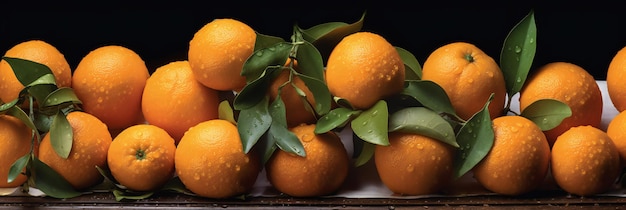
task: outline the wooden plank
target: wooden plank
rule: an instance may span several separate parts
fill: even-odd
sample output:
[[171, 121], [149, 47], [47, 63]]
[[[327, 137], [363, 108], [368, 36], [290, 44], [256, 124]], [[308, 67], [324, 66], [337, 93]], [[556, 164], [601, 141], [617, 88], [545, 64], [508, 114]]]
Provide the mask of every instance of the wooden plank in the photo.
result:
[[454, 207], [491, 208], [536, 208], [587, 207], [616, 208], [626, 205], [626, 198], [606, 196], [597, 196], [587, 197], [573, 196], [560, 192], [543, 192], [536, 194], [521, 196], [495, 196], [442, 197], [432, 198], [409, 199], [343, 198], [324, 198], [320, 197], [312, 198], [296, 198], [287, 196], [267, 197], [251, 197], [243, 199], [211, 199], [181, 194], [162, 193], [156, 194], [148, 199], [116, 201], [112, 193], [93, 193], [69, 199], [59, 199], [48, 197], [6, 196], [0, 198], [0, 208], [14, 208], [21, 207], [30, 208], [35, 207], [58, 208], [136, 208], [146, 209], [167, 208], [173, 209], [218, 208], [274, 209], [279, 208], [335, 208], [348, 209], [357, 208], [361, 209], [376, 208], [398, 209], [407, 207], [442, 208]]

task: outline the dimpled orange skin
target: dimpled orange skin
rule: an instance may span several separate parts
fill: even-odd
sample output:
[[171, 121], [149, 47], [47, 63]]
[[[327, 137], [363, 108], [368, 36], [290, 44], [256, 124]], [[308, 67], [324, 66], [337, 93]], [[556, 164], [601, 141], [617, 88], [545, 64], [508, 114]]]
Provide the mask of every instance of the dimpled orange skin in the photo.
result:
[[[449, 98], [451, 103], [459, 117], [467, 120], [483, 108], [489, 97], [493, 92], [494, 96], [488, 107], [491, 119], [501, 116], [506, 99], [506, 86], [503, 74], [495, 60], [476, 46], [472, 44], [464, 42], [454, 42], [440, 47], [431, 53], [423, 64], [422, 73], [422, 80], [429, 80], [434, 82], [443, 88]], [[471, 61], [467, 59], [471, 57]]]
[[256, 33], [251, 27], [244, 23], [234, 19], [224, 18], [222, 19], [215, 19], [205, 25], [195, 33], [192, 39], [189, 43], [188, 59], [192, 69], [198, 81], [210, 88], [223, 91], [239, 91], [246, 85], [246, 78], [240, 74], [246, 60], [253, 52], [256, 40]]
[[9, 170], [11, 166], [16, 160], [30, 152], [31, 146], [31, 129], [17, 118], [10, 115], [0, 114], [0, 187], [3, 188], [16, 187], [26, 182], [27, 178], [24, 174], [18, 175], [11, 183], [7, 182]]
[[400, 195], [426, 195], [440, 192], [452, 182], [453, 164], [456, 151], [454, 147], [435, 139], [417, 134], [398, 132], [390, 132], [389, 137], [390, 145], [386, 146], [380, 145], [376, 145], [374, 154], [375, 164], [380, 177], [385, 186], [390, 189], [393, 193]]
[[590, 126], [577, 126], [571, 128], [558, 137], [552, 148], [551, 163], [551, 171], [555, 181], [561, 188], [569, 193], [581, 196], [589, 196], [608, 191], [616, 181], [620, 173], [620, 157], [616, 147], [608, 135], [603, 131], [597, 128]]
[[501, 116], [493, 120], [493, 128], [495, 136], [494, 143], [490, 151], [476, 167], [472, 169], [474, 176], [481, 185], [489, 190], [500, 194], [509, 195], [519, 195], [528, 193], [537, 188], [544, 180], [549, 170], [550, 156], [550, 148], [545, 136], [540, 128], [530, 120], [521, 116]]
[[620, 158], [622, 167], [626, 167], [626, 112], [623, 111], [618, 114], [609, 122], [608, 127], [606, 131], [609, 136], [616, 146], [620, 155]]
[[212, 119], [218, 118], [218, 112], [219, 100], [218, 91], [207, 87], [198, 82], [195, 78], [187, 61], [175, 61], [167, 64], [156, 69], [148, 79], [142, 95], [142, 110], [144, 117], [149, 124], [155, 125], [167, 131], [171, 136], [178, 143], [186, 131], [191, 127], [201, 122]]
[[229, 121], [218, 119], [212, 119], [198, 124], [187, 131], [177, 146], [175, 157], [175, 167], [178, 176], [187, 189], [202, 197], [221, 199], [244, 194], [251, 190], [262, 167], [259, 156], [252, 152], [245, 154], [243, 148], [237, 127]]
[[290, 129], [298, 138], [303, 145], [307, 157], [303, 157], [277, 149], [266, 165], [266, 171], [268, 179], [274, 188], [281, 192], [291, 196], [300, 197], [311, 197], [328, 195], [337, 191], [342, 185], [348, 176], [350, 161], [348, 154], [339, 136], [331, 132], [323, 134], [314, 134], [315, 124], [301, 124]]
[[626, 110], [626, 83], [623, 81], [626, 81], [626, 46], [618, 51], [614, 56], [609, 64], [607, 72], [606, 80], [607, 86], [607, 91], [615, 108], [620, 112]]
[[551, 146], [558, 136], [572, 127], [582, 125], [590, 125], [599, 128], [601, 125], [603, 106], [602, 94], [598, 85], [592, 75], [582, 68], [574, 64], [565, 62], [554, 62], [545, 65], [536, 70], [528, 79], [520, 92], [519, 103], [522, 111], [531, 104], [540, 99], [553, 99], [558, 100], [568, 105], [572, 111], [572, 115], [564, 120], [556, 127], [550, 130], [544, 132]]
[[343, 38], [335, 47], [329, 56], [327, 63], [326, 74], [326, 80], [330, 93], [334, 96], [343, 98], [350, 102], [355, 109], [362, 110], [368, 109], [380, 100], [386, 97], [399, 93], [404, 88], [405, 72], [405, 66], [400, 56], [395, 48], [383, 37], [377, 34], [369, 32], [357, 32]]
[[[18, 44], [9, 49], [3, 56], [30, 60], [45, 65], [51, 70], [56, 80], [57, 87], [70, 87], [72, 74], [70, 66], [62, 53], [57, 48], [46, 42], [41, 40], [30, 40]], [[0, 100], [6, 103], [11, 101], [17, 98], [20, 92], [24, 87], [19, 81], [15, 75], [9, 63], [2, 59], [0, 62]]]
[[105, 168], [107, 164], [107, 153], [112, 140], [111, 136], [105, 124], [93, 115], [79, 111], [73, 111], [66, 116], [72, 128], [73, 134], [73, 142], [70, 154], [66, 160], [56, 153], [51, 143], [49, 134], [48, 132], [40, 143], [39, 152], [39, 159], [57, 172], [62, 176], [77, 190], [83, 190], [102, 182], [103, 178], [95, 166]]
[[154, 125], [142, 124], [129, 127], [116, 136], [109, 148], [107, 155], [107, 162], [112, 175], [119, 183], [132, 190], [137, 191], [149, 191], [156, 190], [162, 186], [173, 177], [174, 171], [174, 159], [176, 147], [174, 139], [164, 130]]
[[97, 117], [102, 121], [112, 130], [123, 129], [136, 124], [142, 120], [141, 99], [146, 82], [150, 75], [148, 70], [144, 62], [140, 56], [130, 49], [122, 46], [110, 45], [100, 47], [90, 52], [81, 60], [73, 74], [72, 86], [77, 97], [81, 100], [83, 110]]

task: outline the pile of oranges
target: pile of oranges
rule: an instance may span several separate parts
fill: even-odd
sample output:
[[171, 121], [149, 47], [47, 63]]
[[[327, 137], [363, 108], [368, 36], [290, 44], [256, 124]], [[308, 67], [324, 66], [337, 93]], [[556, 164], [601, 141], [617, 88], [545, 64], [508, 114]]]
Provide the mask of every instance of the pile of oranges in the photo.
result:
[[[114, 45], [97, 47], [86, 55], [72, 70], [60, 50], [43, 40], [32, 40], [17, 44], [6, 52], [0, 66], [0, 187], [35, 186], [54, 197], [67, 198], [100, 186], [105, 181], [115, 183], [109, 189], [124, 198], [171, 189], [172, 184], [179, 183], [185, 193], [219, 199], [245, 195], [251, 191], [261, 171], [265, 171], [268, 180], [277, 191], [290, 196], [303, 197], [327, 196], [337, 192], [349, 177], [351, 167], [357, 167], [373, 158], [381, 182], [396, 195], [423, 195], [453, 191], [456, 178], [469, 174], [485, 189], [499, 194], [516, 196], [532, 192], [545, 183], [554, 183], [568, 193], [585, 196], [606, 192], [617, 186], [626, 157], [626, 88], [622, 82], [626, 74], [626, 48], [616, 54], [608, 69], [607, 88], [614, 105], [621, 113], [612, 120], [607, 130], [601, 130], [603, 100], [598, 84], [586, 70], [572, 63], [555, 62], [544, 65], [527, 76], [528, 69], [513, 70], [502, 68], [507, 60], [496, 61], [477, 46], [466, 42], [448, 43], [433, 51], [421, 67], [410, 52], [391, 44], [381, 35], [361, 30], [362, 21], [330, 27], [296, 28], [290, 41], [258, 33], [242, 21], [225, 18], [209, 21], [190, 38], [187, 60], [174, 61], [151, 71], [137, 53], [127, 47]], [[336, 132], [351, 128], [359, 142], [352, 158]], [[533, 38], [521, 48], [510, 50], [513, 54], [528, 50], [532, 59], [535, 44]], [[520, 113], [510, 109], [511, 99], [519, 93]], [[524, 35], [534, 36], [532, 18], [524, 18], [529, 27]], [[316, 49], [329, 46], [332, 51], [326, 56]]]

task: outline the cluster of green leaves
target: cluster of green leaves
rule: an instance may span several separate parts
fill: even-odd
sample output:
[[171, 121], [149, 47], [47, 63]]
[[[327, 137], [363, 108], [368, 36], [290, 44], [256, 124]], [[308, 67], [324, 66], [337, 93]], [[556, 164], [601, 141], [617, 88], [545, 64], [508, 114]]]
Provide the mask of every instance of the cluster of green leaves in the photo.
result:
[[156, 193], [163, 192], [171, 192], [184, 194], [194, 196], [198, 196], [187, 189], [180, 179], [176, 176], [172, 178], [166, 183], [158, 189], [150, 191], [137, 191], [131, 190], [122, 185], [118, 182], [107, 168], [101, 168], [96, 166], [99, 172], [104, 178], [103, 182], [96, 186], [92, 187], [92, 190], [98, 190], [100, 189], [112, 192], [116, 200], [116, 201], [129, 200], [137, 200], [146, 199], [152, 196]]
[[[303, 79], [315, 98], [316, 104], [309, 104], [308, 110], [319, 116], [314, 132], [319, 134], [343, 129], [349, 127], [354, 135], [356, 166], [361, 166], [371, 159], [376, 145], [389, 145], [388, 132], [407, 132], [421, 134], [441, 141], [459, 149], [459, 154], [455, 163], [455, 177], [460, 177], [469, 171], [485, 157], [493, 145], [494, 135], [490, 115], [487, 108], [493, 97], [486, 101], [484, 107], [467, 120], [461, 119], [456, 113], [445, 91], [437, 84], [431, 81], [421, 80], [421, 65], [412, 53], [400, 47], [396, 47], [405, 65], [405, 86], [401, 93], [395, 96], [379, 100], [375, 105], [365, 110], [354, 109], [347, 100], [330, 95], [323, 79], [324, 64], [333, 48], [343, 37], [361, 30], [365, 14], [360, 20], [352, 24], [335, 22], [321, 24], [308, 29], [303, 29], [296, 26], [290, 43], [276, 37], [258, 34], [254, 53], [246, 62], [241, 72], [249, 82], [236, 97], [233, 103], [234, 109], [240, 111], [237, 121], [245, 152], [249, 152], [257, 145], [262, 148], [264, 162], [268, 159], [277, 148], [302, 156], [307, 155], [297, 137], [288, 130], [285, 117], [285, 109], [279, 94], [274, 101], [269, 101], [268, 88], [272, 80], [283, 71], [290, 71], [290, 78], [295, 75]], [[504, 115], [511, 113], [529, 118], [539, 125], [543, 131], [554, 128], [565, 118], [572, 114], [567, 105], [559, 101], [548, 99], [538, 101], [529, 106], [520, 114], [513, 112], [510, 107], [513, 96], [521, 91], [530, 70], [536, 49], [536, 29], [533, 10], [514, 27], [506, 38], [501, 54], [500, 65], [504, 75], [507, 89], [508, 102], [502, 113]], [[307, 96], [290, 81], [282, 85], [292, 85], [307, 105]], [[290, 65], [285, 66], [288, 59], [298, 61], [298, 72]], [[330, 99], [334, 101], [338, 106], [330, 110]]]
[[[242, 141], [245, 153], [249, 152], [256, 146], [262, 150], [263, 162], [267, 161], [277, 148], [292, 153], [302, 156], [306, 155], [304, 149], [297, 136], [290, 131], [287, 124], [285, 106], [280, 96], [282, 88], [289, 85], [295, 89], [305, 104], [307, 110], [318, 116], [328, 113], [331, 108], [332, 98], [324, 79], [324, 69], [325, 57], [340, 40], [347, 35], [361, 30], [365, 15], [364, 13], [360, 20], [351, 24], [340, 22], [331, 22], [322, 24], [306, 29], [294, 25], [293, 34], [289, 43], [281, 38], [261, 34], [257, 34], [255, 51], [245, 62], [241, 74], [246, 77], [247, 83], [244, 87], [236, 96], [233, 102], [233, 108], [238, 111], [237, 120], [237, 125]], [[289, 71], [289, 80], [280, 86], [276, 98], [271, 102], [268, 91], [273, 80], [284, 71]], [[300, 78], [313, 95], [308, 95], [301, 89], [294, 84], [293, 79], [296, 76]], [[307, 97], [315, 98], [315, 104], [309, 104]]]
[[[70, 87], [57, 87], [56, 80], [49, 67], [39, 63], [24, 59], [9, 57], [1, 58], [10, 65], [20, 83], [25, 86], [19, 94], [19, 97], [14, 100], [0, 105], [0, 114], [7, 114], [18, 118], [26, 124], [32, 130], [31, 149], [29, 153], [16, 160], [10, 168], [7, 181], [11, 182], [19, 175], [23, 173], [28, 177], [28, 181], [22, 185], [22, 191], [28, 191], [30, 186], [34, 186], [51, 197], [62, 198], [74, 197], [82, 194], [73, 189], [67, 181], [55, 171], [36, 157], [36, 147], [40, 142], [43, 134], [49, 135], [54, 150], [61, 158], [68, 158], [72, 147], [73, 139], [72, 129], [66, 117], [69, 112], [79, 110], [81, 102]], [[22, 108], [27, 108], [28, 113]]]

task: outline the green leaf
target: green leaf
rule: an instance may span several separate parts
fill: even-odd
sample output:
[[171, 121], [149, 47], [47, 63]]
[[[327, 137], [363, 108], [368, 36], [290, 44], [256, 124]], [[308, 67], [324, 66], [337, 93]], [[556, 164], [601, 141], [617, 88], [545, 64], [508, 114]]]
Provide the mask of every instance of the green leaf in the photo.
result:
[[33, 164], [34, 174], [34, 186], [43, 192], [48, 196], [55, 198], [71, 198], [76, 197], [81, 195], [81, 193], [77, 191], [72, 187], [68, 181], [55, 171], [46, 164], [42, 162], [37, 158], [34, 158]]
[[358, 167], [363, 165], [367, 163], [374, 155], [376, 145], [368, 142], [363, 142], [363, 144], [360, 151], [358, 156], [355, 161], [355, 167]]
[[55, 106], [67, 103], [76, 104], [80, 104], [82, 103], [78, 98], [74, 92], [72, 88], [66, 87], [62, 87], [53, 91], [43, 100], [41, 105], [42, 107]]
[[330, 93], [328, 88], [325, 83], [321, 80], [301, 74], [297, 73], [295, 74], [304, 82], [307, 87], [313, 94], [315, 101], [315, 110], [319, 115], [323, 115], [329, 112], [331, 108], [331, 102], [332, 96]]
[[331, 110], [325, 115], [324, 115], [316, 122], [315, 133], [320, 134], [325, 133], [337, 128], [345, 126], [348, 121], [353, 117], [361, 113], [362, 112], [358, 110], [354, 110], [342, 107], [341, 107]]
[[18, 99], [15, 99], [15, 100], [8, 102], [10, 103], [1, 104], [0, 107], [0, 114], [3, 114], [7, 112], [7, 111], [18, 103]]
[[529, 119], [539, 126], [541, 130], [545, 131], [550, 130], [556, 127], [566, 118], [570, 117], [572, 114], [570, 107], [566, 104], [560, 101], [552, 99], [541, 99], [534, 102], [524, 109], [520, 115]]
[[243, 110], [248, 109], [260, 103], [266, 95], [267, 91], [271, 84], [272, 79], [276, 77], [282, 70], [282, 67], [272, 67], [267, 69], [255, 80], [245, 85], [239, 93], [235, 97], [233, 102], [233, 106], [235, 110]]
[[193, 195], [194, 193], [187, 189], [178, 176], [175, 176], [166, 183], [164, 185], [161, 189], [161, 191], [171, 191], [185, 194], [189, 195]]
[[[16, 77], [21, 84], [25, 86], [34, 85], [30, 83], [39, 84], [52, 84], [56, 85], [53, 74], [49, 67], [45, 65], [25, 59], [8, 57], [2, 57], [10, 65], [13, 70]], [[51, 77], [45, 75], [51, 75]], [[50, 82], [50, 77], [52, 79]]]
[[302, 37], [307, 41], [313, 44], [321, 53], [325, 57], [327, 57], [335, 46], [346, 36], [359, 31], [362, 29], [363, 24], [366, 13], [364, 12], [361, 17], [358, 21], [351, 24], [340, 22], [330, 22], [317, 25], [307, 29], [301, 29]]
[[244, 152], [247, 154], [269, 128], [272, 122], [272, 118], [268, 110], [269, 97], [263, 97], [261, 102], [250, 108], [242, 110], [241, 111], [238, 117], [237, 124], [238, 131], [243, 145]]
[[237, 124], [237, 123], [234, 117], [234, 113], [232, 108], [228, 100], [221, 101], [218, 107], [218, 118], [221, 119], [226, 120], [232, 123]]
[[436, 83], [428, 80], [417, 80], [415, 81], [408, 81], [405, 83], [405, 87], [401, 93], [402, 94], [410, 96], [414, 98], [425, 107], [426, 107], [436, 112], [445, 113], [455, 116], [460, 119], [456, 114], [455, 110], [452, 105], [448, 96], [444, 89]]
[[262, 76], [266, 70], [266, 69], [270, 67], [277, 68], [284, 66], [294, 46], [290, 43], [284, 42], [280, 42], [269, 47], [257, 50], [249, 57], [248, 57], [243, 66], [241, 74], [243, 76], [245, 76], [248, 83], [253, 81]]
[[492, 99], [494, 94], [491, 94], [490, 98], [481, 110], [473, 115], [461, 128], [457, 135], [457, 141], [459, 145], [460, 153], [456, 158], [455, 163], [454, 177], [459, 178], [468, 172], [486, 156], [491, 149], [495, 137], [489, 112], [488, 106]]
[[351, 109], [355, 110], [354, 109], [354, 108], [349, 101], [343, 98], [335, 96], [333, 96], [333, 99], [335, 102], [339, 107], [343, 107]]
[[270, 127], [268, 131], [268, 138], [276, 142], [276, 144], [281, 150], [304, 157], [307, 155], [302, 144], [297, 136], [287, 128], [287, 126], [285, 106], [280, 96], [280, 90], [278, 95], [272, 103], [269, 108], [270, 115], [272, 116], [272, 122]]
[[297, 62], [298, 72], [305, 75], [316, 79], [324, 82], [324, 66], [321, 54], [311, 43], [304, 41], [306, 42], [299, 43], [297, 46], [296, 58]]
[[31, 86], [25, 89], [30, 95], [34, 97], [35, 100], [41, 103], [44, 103], [47, 97], [53, 92], [58, 89], [56, 85], [50, 84], [41, 84], [37, 85]]
[[536, 50], [537, 29], [535, 24], [534, 13], [531, 9], [528, 15], [513, 28], [509, 33], [504, 42], [500, 57], [500, 64], [506, 84], [508, 95], [512, 96], [520, 91], [526, 79], [532, 65]]
[[269, 138], [265, 138], [265, 141], [262, 141], [259, 143], [260, 151], [263, 151], [262, 156], [262, 165], [265, 165], [273, 155], [277, 149], [278, 147], [276, 143], [276, 139], [267, 137]]
[[422, 71], [421, 66], [419, 62], [413, 54], [405, 49], [399, 47], [395, 47], [400, 56], [404, 63], [405, 67], [405, 80], [420, 80], [422, 76]]
[[49, 132], [52, 122], [56, 116], [56, 114], [50, 115], [49, 115], [42, 113], [38, 112], [34, 114], [34, 118], [33, 122], [37, 128], [41, 133], [45, 133]]
[[[37, 128], [33, 122], [27, 114], [18, 106], [13, 106], [7, 110], [6, 114], [13, 116], [19, 119], [23, 122], [30, 128], [33, 130], [37, 130]], [[37, 132], [34, 133], [37, 135], [37, 139], [40, 139]]]
[[455, 133], [450, 123], [437, 113], [425, 107], [408, 107], [400, 110], [392, 114], [389, 118], [389, 132], [398, 131], [396, 132], [414, 133], [429, 137], [443, 142], [455, 147], [460, 147], [456, 141]]
[[70, 152], [72, 148], [73, 138], [73, 133], [72, 128], [64, 113], [60, 111], [58, 111], [51, 124], [49, 133], [52, 146], [55, 152], [61, 157], [65, 159], [69, 157]]
[[28, 153], [16, 160], [11, 166], [8, 173], [7, 179], [7, 183], [13, 182], [24, 170], [27, 164], [29, 163], [31, 155], [32, 154]]
[[125, 200], [138, 200], [145, 199], [150, 197], [155, 193], [153, 192], [132, 192], [124, 190], [122, 190], [116, 189], [112, 191], [117, 202], [127, 199]]
[[254, 51], [270, 47], [278, 43], [285, 42], [285, 40], [279, 37], [268, 35], [257, 33], [256, 35], [255, 46]]
[[388, 114], [387, 105], [384, 100], [379, 100], [376, 104], [369, 109], [364, 111], [351, 121], [351, 127], [356, 135], [360, 138], [367, 142], [379, 145], [389, 145], [388, 132]]
[[56, 87], [56, 79], [53, 74], [45, 74], [29, 84], [24, 87], [30, 87], [40, 85], [48, 85]]

